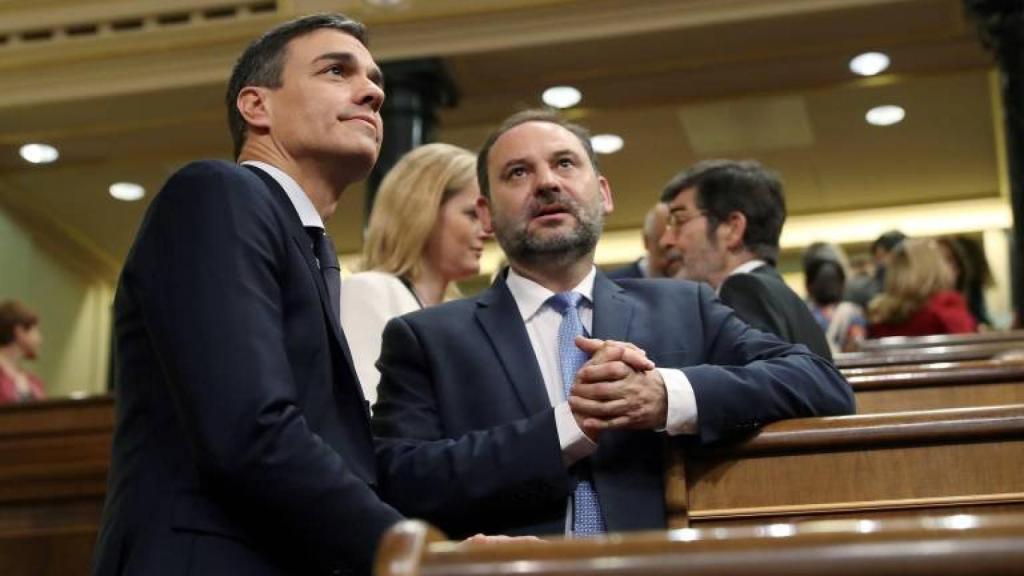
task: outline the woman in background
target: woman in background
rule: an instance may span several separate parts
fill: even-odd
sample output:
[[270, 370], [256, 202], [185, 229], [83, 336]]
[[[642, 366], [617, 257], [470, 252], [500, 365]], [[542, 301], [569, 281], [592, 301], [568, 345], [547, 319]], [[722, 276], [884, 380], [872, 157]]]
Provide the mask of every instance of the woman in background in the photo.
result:
[[21, 367], [21, 361], [25, 359], [34, 360], [38, 355], [42, 342], [42, 336], [39, 325], [39, 317], [25, 305], [15, 300], [8, 300], [0, 303], [0, 404], [44, 399], [45, 395], [42, 380]]
[[350, 347], [358, 376], [367, 400], [372, 404], [376, 399], [376, 389], [380, 376], [375, 366], [380, 351], [383, 328], [391, 318], [460, 296], [454, 282], [477, 274], [486, 235], [479, 219], [477, 201], [480, 195], [475, 173], [475, 156], [466, 149], [436, 142], [419, 147], [406, 154], [387, 174], [379, 187], [366, 234], [360, 272], [344, 279], [341, 293], [341, 323]]
[[889, 256], [883, 293], [871, 301], [868, 309], [869, 321], [869, 336], [873, 338], [888, 336], [915, 336], [974, 332], [977, 324], [968, 310], [963, 296], [954, 289], [954, 274], [944, 258], [936, 242], [932, 240], [915, 239], [903, 241]]
[[846, 277], [844, 263], [847, 257], [840, 247], [822, 243], [815, 243], [808, 247], [803, 259], [805, 285], [808, 296], [808, 305], [814, 317], [822, 328], [833, 354], [856, 350], [858, 344], [866, 335], [866, 322], [862, 308], [856, 304], [843, 300]]

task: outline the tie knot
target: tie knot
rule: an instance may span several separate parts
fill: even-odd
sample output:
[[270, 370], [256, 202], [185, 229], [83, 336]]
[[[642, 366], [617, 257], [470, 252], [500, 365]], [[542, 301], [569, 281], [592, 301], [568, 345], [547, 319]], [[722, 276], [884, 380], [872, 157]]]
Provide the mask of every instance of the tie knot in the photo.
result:
[[576, 308], [583, 297], [582, 294], [574, 292], [562, 292], [552, 295], [548, 300], [549, 305], [557, 311], [560, 315], [565, 315], [566, 311]]

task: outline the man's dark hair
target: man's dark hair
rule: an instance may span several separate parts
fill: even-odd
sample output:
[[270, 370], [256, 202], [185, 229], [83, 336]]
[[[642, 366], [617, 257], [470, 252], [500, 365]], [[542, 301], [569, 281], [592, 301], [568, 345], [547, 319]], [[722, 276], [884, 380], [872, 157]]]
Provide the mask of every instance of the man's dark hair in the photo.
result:
[[5, 346], [13, 342], [15, 337], [15, 327], [21, 327], [24, 329], [29, 329], [36, 325], [39, 321], [38, 315], [22, 303], [16, 300], [7, 300], [0, 303], [0, 346]]
[[568, 121], [556, 112], [546, 109], [529, 109], [518, 112], [507, 118], [494, 132], [490, 134], [481, 148], [477, 158], [477, 177], [481, 193], [485, 198], [490, 198], [489, 182], [487, 170], [487, 164], [490, 150], [498, 139], [504, 134], [515, 127], [528, 122], [544, 122], [554, 124], [566, 129], [578, 138], [584, 149], [594, 170], [599, 173], [598, 162], [590, 138], [590, 132], [582, 126]]
[[781, 183], [775, 174], [754, 161], [710, 160], [701, 162], [675, 176], [666, 186], [661, 196], [661, 202], [670, 203], [685, 189], [696, 188], [696, 207], [704, 213], [708, 221], [708, 237], [712, 238], [715, 229], [719, 223], [726, 221], [731, 213], [738, 212], [744, 215], [747, 223], [743, 239], [744, 248], [773, 265], [777, 262], [780, 235], [786, 216], [786, 209]]
[[874, 254], [879, 248], [883, 249], [885, 253], [889, 253], [897, 246], [903, 242], [907, 237], [905, 234], [898, 230], [889, 230], [878, 237], [871, 245], [871, 253]]
[[246, 138], [247, 124], [237, 108], [237, 98], [242, 89], [248, 86], [257, 86], [271, 88], [279, 88], [282, 84], [281, 76], [289, 42], [295, 38], [309, 34], [320, 29], [334, 29], [348, 34], [367, 45], [366, 31], [363, 25], [340, 14], [324, 14], [310, 15], [284, 23], [270, 30], [249, 45], [235, 64], [228, 85], [226, 96], [229, 129], [233, 140], [234, 158], [238, 157]]

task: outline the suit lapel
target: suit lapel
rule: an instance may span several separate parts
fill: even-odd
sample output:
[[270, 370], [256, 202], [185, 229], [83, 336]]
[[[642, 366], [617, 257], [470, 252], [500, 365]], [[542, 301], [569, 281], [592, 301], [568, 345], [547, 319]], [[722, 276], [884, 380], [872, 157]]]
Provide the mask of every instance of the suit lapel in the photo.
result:
[[489, 338], [494, 349], [523, 407], [527, 414], [534, 414], [549, 408], [550, 404], [546, 389], [523, 319], [502, 275], [495, 282], [477, 301], [476, 318]]
[[362, 397], [362, 390], [354, 369], [354, 363], [345, 337], [340, 325], [340, 319], [334, 313], [325, 284], [314, 253], [311, 240], [291, 202], [282, 188], [269, 174], [257, 168], [245, 166], [264, 181], [288, 216], [288, 231], [293, 240], [298, 246], [316, 286], [323, 313], [330, 332], [341, 351], [350, 381], [355, 383], [356, 392]]
[[629, 333], [629, 323], [633, 314], [633, 304], [625, 297], [623, 288], [608, 279], [603, 273], [598, 272], [595, 278], [594, 291], [593, 327], [592, 336], [600, 339], [626, 341]]

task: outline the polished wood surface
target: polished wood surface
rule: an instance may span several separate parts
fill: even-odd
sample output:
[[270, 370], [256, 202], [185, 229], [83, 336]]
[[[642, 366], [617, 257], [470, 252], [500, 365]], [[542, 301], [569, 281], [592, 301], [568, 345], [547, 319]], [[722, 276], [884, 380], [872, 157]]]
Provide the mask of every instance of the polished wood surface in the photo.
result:
[[1024, 517], [1017, 515], [984, 516], [952, 516], [873, 521], [805, 522], [746, 528], [686, 529], [667, 532], [615, 535], [603, 538], [483, 545], [470, 545], [440, 541], [440, 536], [422, 523], [408, 522], [398, 525], [386, 536], [377, 561], [377, 576], [454, 576], [515, 574], [535, 576], [674, 575], [698, 576], [748, 574], [763, 576], [857, 575], [894, 576], [1001, 576], [1024, 571]]
[[667, 500], [672, 528], [742, 522], [763, 524], [810, 516], [879, 517], [892, 512], [914, 510], [925, 512], [941, 510], [1024, 509], [1024, 405], [1017, 405], [780, 421], [765, 427], [759, 434], [737, 444], [709, 449], [687, 449], [683, 463], [677, 462], [667, 476]]
[[889, 412], [1000, 405], [1024, 403], [1024, 361], [977, 360], [973, 361], [937, 363], [914, 366], [893, 366], [847, 369], [843, 373], [856, 394], [857, 412], [863, 414]]
[[1024, 354], [1024, 342], [1012, 340], [1011, 341], [932, 346], [889, 350], [882, 349], [870, 351], [842, 353], [834, 355], [834, 364], [841, 369], [859, 368], [877, 366], [912, 365], [928, 363], [991, 359], [1005, 355]]
[[1024, 330], [1012, 330], [1010, 331], [991, 331], [974, 333], [935, 335], [912, 337], [898, 336], [863, 340], [859, 345], [860, 351], [889, 351], [899, 349], [906, 349], [968, 344], [1011, 342], [1016, 342], [1024, 345]]
[[80, 400], [50, 400], [29, 404], [0, 406], [0, 574], [7, 576], [60, 576], [88, 574], [105, 491], [114, 417], [113, 400], [107, 396]]

